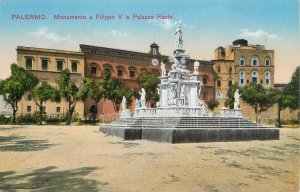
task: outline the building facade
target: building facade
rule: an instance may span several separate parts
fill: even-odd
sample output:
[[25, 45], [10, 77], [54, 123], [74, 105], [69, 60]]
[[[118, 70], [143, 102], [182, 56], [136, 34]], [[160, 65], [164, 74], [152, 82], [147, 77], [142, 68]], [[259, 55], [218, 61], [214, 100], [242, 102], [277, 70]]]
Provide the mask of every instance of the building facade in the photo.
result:
[[[30, 71], [38, 77], [41, 83], [47, 83], [57, 87], [57, 81], [63, 69], [69, 69], [71, 73], [71, 79], [75, 84], [80, 85], [84, 77], [91, 79], [97, 83], [102, 77], [104, 70], [110, 71], [113, 78], [117, 78], [128, 85], [130, 88], [134, 89], [139, 87], [137, 80], [138, 76], [144, 71], [156, 73], [160, 74], [160, 62], [168, 63], [168, 56], [160, 54], [159, 47], [156, 43], [151, 43], [149, 52], [139, 52], [124, 50], [96, 46], [80, 44], [80, 50], [79, 52], [48, 49], [18, 46], [17, 51], [17, 55], [18, 65]], [[202, 90], [201, 100], [207, 101], [214, 97], [214, 81], [213, 62], [209, 61], [199, 60], [200, 64], [199, 78], [203, 81], [204, 86]], [[67, 111], [67, 103], [63, 99], [61, 103], [54, 103], [48, 102], [45, 106], [45, 112], [48, 114], [65, 114]], [[30, 94], [26, 94], [22, 99], [19, 113], [33, 113], [38, 109]], [[111, 102], [103, 99], [98, 106], [98, 115], [105, 116], [109, 116], [116, 115]], [[89, 99], [86, 102], [77, 104], [75, 111], [82, 117], [88, 117], [90, 109], [93, 104]], [[197, 60], [191, 59], [190, 61], [189, 70], [193, 71], [193, 63]], [[167, 64], [167, 71], [169, 71], [171, 66]]]
[[218, 47], [215, 51], [214, 67], [215, 75], [215, 97], [219, 100], [220, 104], [219, 106], [223, 107], [224, 103], [227, 98], [227, 92], [230, 87], [235, 83], [242, 87], [250, 83], [256, 83], [260, 84], [265, 88], [274, 88], [274, 50], [266, 50], [263, 45], [250, 45], [247, 40], [243, 39], [239, 39], [234, 41], [233, 40], [233, 44], [226, 47]]
[[[80, 52], [69, 51], [49, 49], [39, 48], [30, 47], [18, 46], [16, 50], [17, 50], [17, 62], [19, 66], [31, 72], [39, 79], [41, 85], [42, 84], [46, 83], [54, 87], [58, 87], [57, 81], [59, 77], [64, 69], [69, 69], [71, 73], [71, 81], [75, 83], [76, 85], [80, 85], [84, 76], [84, 54]], [[60, 103], [53, 103], [49, 102], [45, 103], [44, 110], [48, 115], [62, 115], [67, 113], [68, 109], [68, 104], [63, 98]], [[18, 114], [28, 113], [33, 113], [37, 111], [38, 107], [32, 97], [30, 93], [26, 93], [22, 99], [19, 105]], [[75, 110], [80, 117], [84, 115], [84, 103], [77, 103]]]

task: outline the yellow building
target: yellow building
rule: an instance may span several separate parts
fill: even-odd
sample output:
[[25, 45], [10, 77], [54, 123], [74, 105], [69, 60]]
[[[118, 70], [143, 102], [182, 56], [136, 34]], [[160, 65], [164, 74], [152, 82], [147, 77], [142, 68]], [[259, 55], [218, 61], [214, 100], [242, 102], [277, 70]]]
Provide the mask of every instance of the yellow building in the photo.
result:
[[[33, 73], [39, 79], [41, 84], [47, 83], [57, 88], [57, 82], [62, 70], [69, 69], [71, 73], [71, 81], [79, 86], [82, 82], [83, 77], [84, 73], [84, 54], [80, 52], [59, 50], [29, 47], [18, 46], [16, 50], [17, 50], [17, 61], [18, 65]], [[59, 103], [55, 103], [47, 102], [43, 110], [49, 115], [61, 115], [65, 114], [68, 110], [68, 103], [64, 99]], [[30, 94], [31, 93], [26, 93], [22, 99], [19, 105], [18, 114], [28, 113], [33, 113], [38, 110], [38, 108]], [[84, 114], [84, 107], [83, 103], [77, 103], [75, 110], [81, 118]]]
[[218, 47], [215, 51], [215, 63], [214, 67], [215, 75], [215, 97], [219, 100], [220, 104], [219, 106], [222, 108], [227, 97], [227, 92], [231, 85], [235, 83], [242, 87], [252, 82], [260, 84], [265, 88], [270, 88], [274, 87], [274, 50], [266, 50], [263, 45], [250, 45], [247, 40], [243, 39], [240, 39], [233, 41], [233, 44], [226, 47]]

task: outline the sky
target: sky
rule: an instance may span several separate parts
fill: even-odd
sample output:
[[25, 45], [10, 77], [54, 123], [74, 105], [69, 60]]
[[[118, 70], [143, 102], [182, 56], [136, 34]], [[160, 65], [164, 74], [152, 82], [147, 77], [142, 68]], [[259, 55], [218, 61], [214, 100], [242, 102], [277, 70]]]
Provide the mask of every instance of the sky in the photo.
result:
[[[262, 44], [275, 51], [275, 83], [288, 83], [294, 70], [300, 63], [299, 59], [300, 47], [299, 22], [299, 0], [175, 0], [53, 0], [0, 0], [0, 79], [7, 78], [10, 74], [10, 64], [16, 63], [16, 46], [28, 46], [44, 48], [79, 51], [79, 44], [86, 44], [148, 53], [150, 44], [155, 41], [160, 47], [160, 52], [165, 55], [170, 55], [174, 48], [173, 40], [176, 24], [180, 23], [182, 27], [183, 39], [184, 43], [183, 47], [192, 58], [200, 60], [214, 60], [214, 50], [219, 46], [229, 46], [235, 39], [246, 38], [250, 44]], [[71, 20], [53, 19], [56, 15], [65, 16], [86, 16], [86, 19], [78, 20]], [[46, 19], [33, 20], [29, 19], [20, 19], [27, 15], [44, 15]], [[153, 19], [138, 19], [133, 15], [142, 16], [153, 16]], [[156, 18], [159, 14], [168, 17], [173, 19], [164, 19]], [[107, 20], [95, 17], [105, 15]]]

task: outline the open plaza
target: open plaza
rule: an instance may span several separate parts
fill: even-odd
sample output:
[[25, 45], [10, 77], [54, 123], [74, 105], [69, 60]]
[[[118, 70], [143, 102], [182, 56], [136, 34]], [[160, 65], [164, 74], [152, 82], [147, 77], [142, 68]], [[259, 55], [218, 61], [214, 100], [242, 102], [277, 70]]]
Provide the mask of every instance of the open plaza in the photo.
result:
[[216, 142], [212, 143], [172, 144], [143, 140], [125, 141], [117, 137], [107, 136], [98, 131], [99, 126], [39, 126], [1, 125], [0, 130], [0, 191], [112, 191], [116, 192], [151, 191], [162, 191], [169, 192], [180, 191], [227, 192], [239, 191], [248, 192], [258, 191], [271, 192], [295, 192], [299, 190], [300, 129], [283, 128], [280, 132], [280, 140], [237, 142]]

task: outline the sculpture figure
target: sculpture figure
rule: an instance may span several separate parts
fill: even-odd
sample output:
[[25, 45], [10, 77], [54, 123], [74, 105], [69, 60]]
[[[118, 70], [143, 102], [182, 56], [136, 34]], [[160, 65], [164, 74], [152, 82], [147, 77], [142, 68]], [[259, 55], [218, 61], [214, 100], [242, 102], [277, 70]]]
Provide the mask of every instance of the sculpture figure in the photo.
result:
[[181, 28], [179, 24], [178, 24], [176, 29], [175, 36], [175, 49], [182, 49], [183, 44], [182, 35]]
[[235, 92], [234, 97], [235, 101], [234, 102], [234, 109], [240, 109], [240, 96], [242, 95], [239, 94], [239, 90], [238, 88]]
[[122, 101], [122, 107], [123, 113], [126, 109], [127, 101], [125, 97], [126, 96], [123, 96]]
[[169, 106], [173, 106], [176, 105], [177, 94], [176, 91], [175, 86], [177, 85], [173, 84], [175, 85], [171, 85], [171, 86], [168, 90], [168, 102]]
[[166, 66], [162, 61], [161, 63], [161, 76], [164, 77], [166, 76]]
[[194, 75], [198, 75], [199, 73], [199, 67], [200, 63], [197, 61], [195, 62], [194, 63]]
[[182, 85], [180, 93], [180, 105], [183, 106], [185, 105], [185, 85]]
[[140, 93], [140, 90], [139, 93], [141, 96], [140, 100], [141, 104], [142, 109], [143, 108], [146, 108], [146, 92], [144, 88], [142, 88]]

